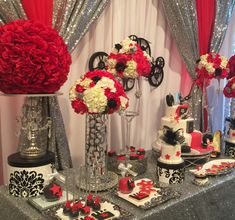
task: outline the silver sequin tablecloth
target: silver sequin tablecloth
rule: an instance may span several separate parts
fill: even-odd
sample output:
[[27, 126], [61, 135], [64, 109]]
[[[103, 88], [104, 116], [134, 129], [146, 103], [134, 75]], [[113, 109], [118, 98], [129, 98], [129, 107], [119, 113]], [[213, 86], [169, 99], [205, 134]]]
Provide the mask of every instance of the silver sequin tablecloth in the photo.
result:
[[[146, 211], [140, 209], [118, 198], [110, 192], [101, 195], [106, 198], [131, 212], [135, 216], [130, 219], [142, 219], [165, 220], [189, 220], [193, 219], [204, 220], [235, 220], [235, 171], [232, 173], [222, 176], [214, 177], [210, 177], [210, 184], [205, 187], [201, 187], [194, 185], [191, 183], [193, 176], [187, 172], [186, 179], [183, 184], [173, 188], [175, 190], [181, 193], [181, 197], [177, 199], [173, 199], [165, 203]], [[6, 186], [0, 186], [0, 220], [26, 220], [30, 219], [39, 220], [45, 220], [50, 219], [43, 215], [29, 204], [27, 203], [27, 199], [17, 198], [9, 195]], [[140, 177], [149, 177], [155, 180], [155, 168], [156, 160], [151, 154], [148, 161], [148, 172]]]

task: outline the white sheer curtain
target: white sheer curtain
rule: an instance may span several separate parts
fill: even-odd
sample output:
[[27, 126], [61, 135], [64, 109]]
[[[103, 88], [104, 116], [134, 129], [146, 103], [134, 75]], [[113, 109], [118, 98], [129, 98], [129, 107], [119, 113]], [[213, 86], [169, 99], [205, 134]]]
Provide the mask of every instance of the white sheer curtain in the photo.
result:
[[[156, 134], [157, 130], [160, 126], [160, 118], [164, 115], [165, 105], [165, 94], [178, 92], [180, 87], [180, 75], [182, 63], [174, 42], [171, 37], [169, 30], [160, 5], [160, 0], [112, 0], [98, 20], [92, 26], [80, 42], [73, 54], [73, 62], [68, 80], [61, 89], [62, 94], [59, 99], [72, 156], [73, 162], [75, 167], [83, 161], [84, 157], [85, 125], [85, 116], [75, 114], [71, 108], [68, 96], [69, 89], [78, 78], [83, 74], [88, 71], [88, 62], [89, 58], [94, 52], [101, 51], [109, 52], [114, 44], [122, 40], [126, 37], [132, 34], [145, 38], [151, 42], [152, 56], [156, 58], [160, 56], [164, 57], [166, 63], [164, 69], [165, 75], [161, 86], [156, 89], [151, 87], [146, 80], [142, 79], [141, 84], [142, 95], [141, 99], [140, 116], [133, 120], [131, 135], [132, 144], [137, 147], [141, 146], [151, 150], [151, 144], [156, 138]], [[19, 114], [22, 100], [6, 97], [0, 97], [0, 103], [2, 108], [0, 108], [2, 150], [3, 156], [3, 164], [4, 175], [6, 172], [7, 156], [16, 151], [17, 142], [15, 137], [16, 125], [15, 116]], [[124, 124], [118, 114], [115, 114], [110, 117], [110, 147], [119, 148], [123, 146], [124, 142]], [[128, 94], [133, 102], [133, 92]]]
[[[229, 116], [228, 115], [229, 109], [229, 103], [230, 99], [224, 97], [223, 93], [223, 89], [226, 83], [226, 80], [221, 80], [219, 85], [217, 80], [213, 80], [211, 84], [208, 89], [208, 94], [209, 106], [211, 106], [211, 111], [212, 115], [211, 119], [212, 129], [213, 132], [217, 130], [219, 130], [223, 131], [224, 129], [224, 123], [225, 117]], [[228, 27], [224, 41], [219, 53], [229, 59], [231, 56], [235, 54], [235, 13], [233, 13], [233, 17], [232, 17]]]

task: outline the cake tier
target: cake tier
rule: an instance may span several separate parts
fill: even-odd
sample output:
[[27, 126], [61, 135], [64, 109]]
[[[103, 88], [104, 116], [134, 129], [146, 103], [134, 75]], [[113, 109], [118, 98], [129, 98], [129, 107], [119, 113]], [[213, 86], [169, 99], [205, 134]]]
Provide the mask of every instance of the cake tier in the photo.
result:
[[180, 105], [168, 106], [166, 108], [165, 117], [175, 118], [179, 118], [183, 116], [186, 116], [188, 113], [188, 105], [186, 105], [182, 104], [184, 105]]
[[165, 126], [172, 128], [173, 128], [174, 132], [175, 131], [179, 129], [183, 129], [184, 133], [189, 133], [193, 132], [194, 126], [194, 119], [192, 118], [184, 119], [180, 119], [178, 120], [167, 117], [163, 117], [161, 120], [161, 127], [163, 128]]
[[162, 141], [161, 142], [161, 157], [159, 159], [160, 162], [168, 164], [178, 164], [183, 162], [183, 159], [181, 157], [181, 145], [177, 145], [173, 146], [166, 143]]
[[235, 130], [234, 130], [230, 128], [229, 131], [229, 139], [234, 141], [235, 143]]
[[37, 196], [43, 193], [43, 189], [45, 185], [54, 171], [53, 170], [55, 158], [54, 154], [52, 152], [48, 152], [44, 157], [32, 160], [27, 160], [20, 157], [20, 153], [13, 154], [8, 157], [7, 177], [8, 181], [9, 193], [17, 197], [32, 197]]
[[174, 164], [167, 164], [162, 162], [159, 157], [157, 164], [157, 173], [158, 179], [160, 183], [171, 184], [169, 185], [175, 184], [179, 184], [183, 182], [185, 175], [185, 165], [184, 161], [180, 163]]

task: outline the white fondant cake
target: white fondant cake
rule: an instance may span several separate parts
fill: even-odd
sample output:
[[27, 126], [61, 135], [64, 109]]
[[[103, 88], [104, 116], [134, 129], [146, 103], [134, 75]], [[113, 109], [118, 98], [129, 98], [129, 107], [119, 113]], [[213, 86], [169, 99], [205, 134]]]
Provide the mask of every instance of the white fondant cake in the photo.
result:
[[168, 164], [175, 164], [182, 163], [183, 161], [183, 159], [181, 157], [181, 145], [178, 144], [174, 146], [168, 144], [162, 141], [161, 142], [161, 157], [159, 159], [160, 162]]

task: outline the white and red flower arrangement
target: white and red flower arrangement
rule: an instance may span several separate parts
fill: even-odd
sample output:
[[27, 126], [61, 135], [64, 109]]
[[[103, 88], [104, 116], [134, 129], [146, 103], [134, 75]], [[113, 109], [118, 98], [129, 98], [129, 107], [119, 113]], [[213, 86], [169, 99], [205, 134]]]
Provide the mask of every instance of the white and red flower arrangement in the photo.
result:
[[95, 113], [99, 113], [110, 114], [116, 112], [121, 112], [125, 110], [128, 106], [128, 99], [121, 84], [117, 81], [111, 73], [101, 70], [96, 70], [91, 72], [87, 72], [82, 78], [76, 81], [75, 85], [71, 87], [69, 95], [71, 102], [73, 108], [75, 112], [81, 114], [88, 113], [92, 114]]
[[59, 89], [67, 79], [67, 77], [70, 67], [71, 61], [71, 57], [63, 40], [54, 29], [37, 22], [28, 20], [17, 20], [0, 27], [0, 90], [5, 93], [25, 94], [26, 93], [53, 93]]
[[223, 91], [224, 95], [229, 98], [234, 98], [235, 96], [235, 55], [234, 55], [229, 59], [228, 63], [229, 71], [229, 73], [227, 77], [228, 81]]
[[144, 76], [146, 77], [150, 74], [151, 70], [151, 59], [149, 55], [144, 51], [143, 51], [137, 43], [129, 38], [125, 38], [121, 43], [115, 44], [115, 46], [112, 51], [109, 55], [107, 59], [107, 64], [106, 68], [108, 72], [110, 72], [116, 77], [117, 77], [124, 78], [122, 77], [131, 78], [136, 78], [140, 76]]
[[197, 63], [196, 68], [197, 76], [196, 83], [201, 89], [204, 85], [205, 86], [207, 87], [210, 83], [210, 81], [212, 78], [223, 79], [227, 77], [229, 71], [228, 66], [228, 61], [225, 57], [213, 52], [199, 56], [201, 57]]

